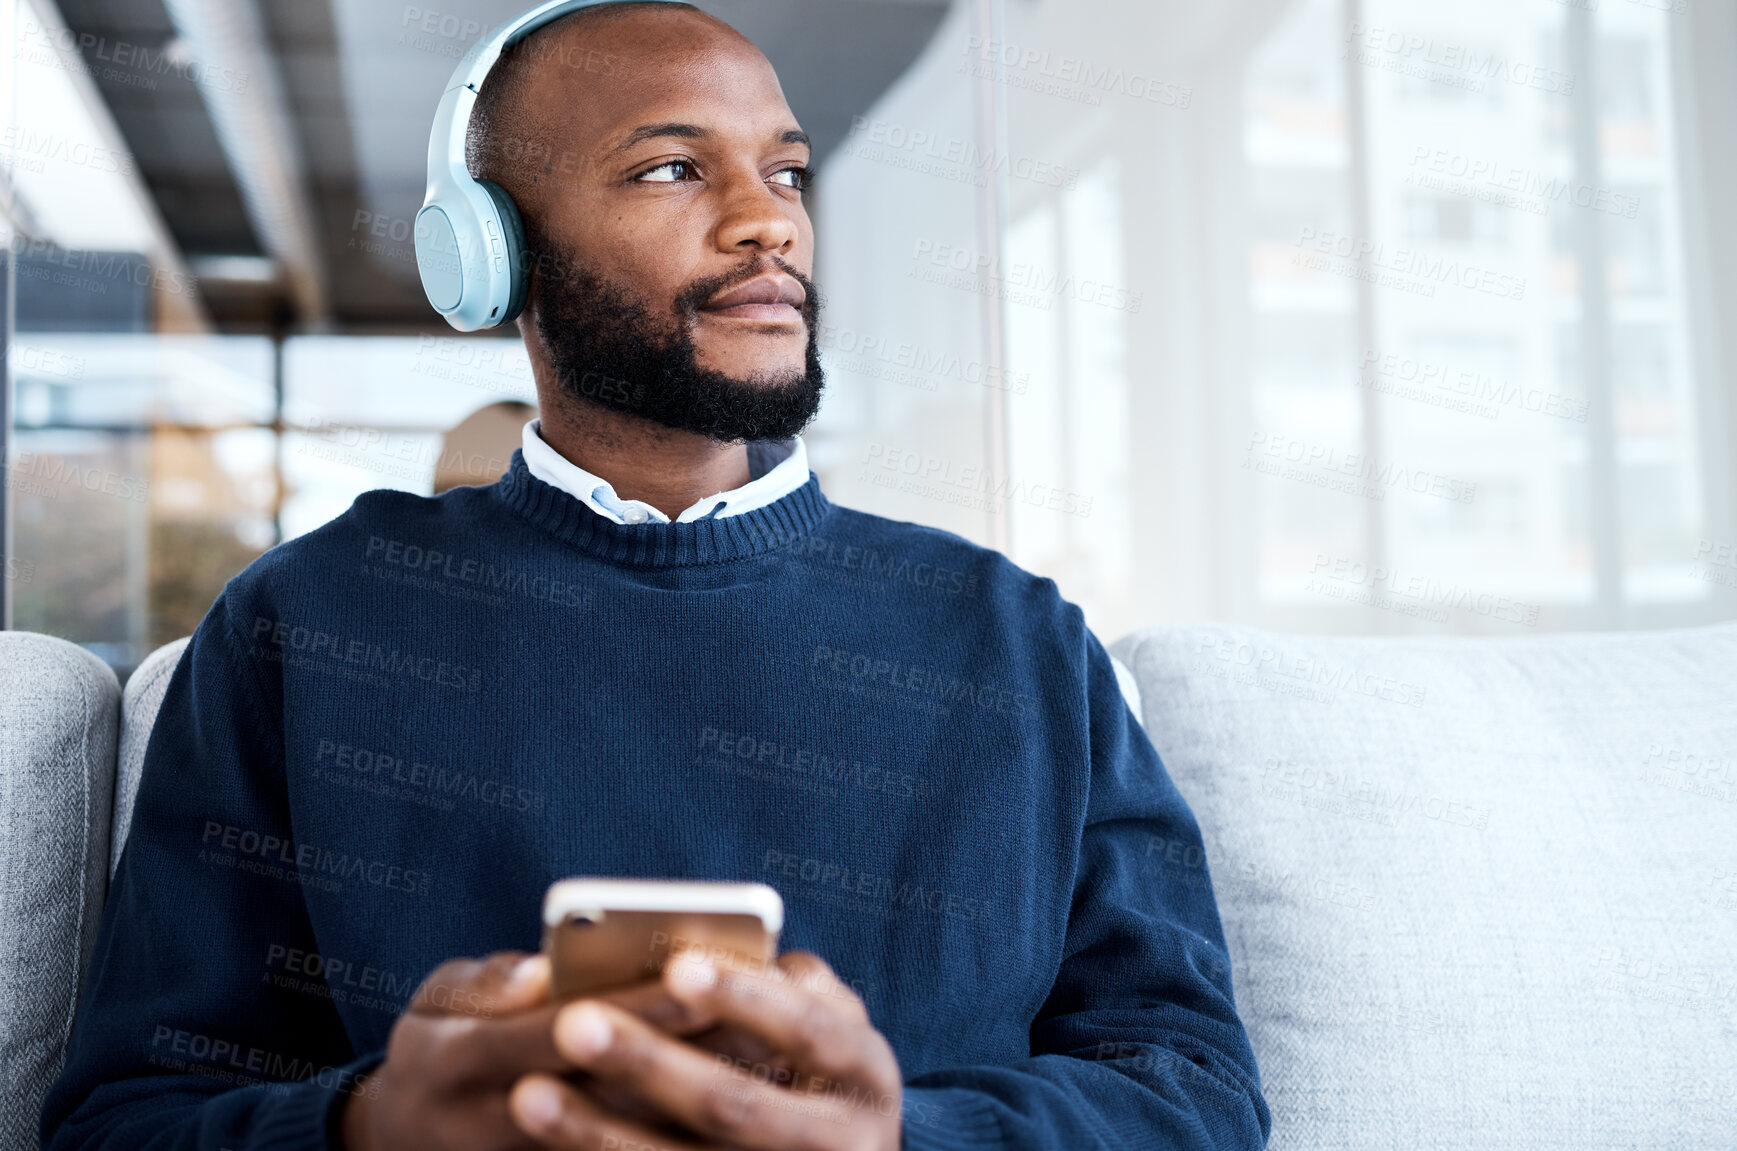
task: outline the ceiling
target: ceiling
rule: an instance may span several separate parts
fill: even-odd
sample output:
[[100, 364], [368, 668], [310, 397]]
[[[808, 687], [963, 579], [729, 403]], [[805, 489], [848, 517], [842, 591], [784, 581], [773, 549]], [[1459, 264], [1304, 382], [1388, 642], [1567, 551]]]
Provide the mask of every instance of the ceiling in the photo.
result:
[[[344, 331], [424, 329], [439, 322], [422, 297], [407, 230], [422, 200], [427, 138], [435, 104], [458, 59], [480, 33], [526, 8], [529, 0], [247, 0], [256, 4], [303, 160], [299, 177], [310, 199], [331, 314], [328, 329]], [[207, 257], [265, 255], [199, 87], [174, 65], [176, 32], [163, 0], [57, 0], [66, 24], [80, 36], [81, 50], [171, 234], [195, 268]], [[730, 23], [759, 45], [778, 70], [792, 108], [823, 158], [845, 137], [851, 116], [866, 111], [919, 54], [942, 21], [948, 0], [697, 0], [697, 6]], [[201, 278], [207, 305], [220, 329], [281, 330], [301, 323], [283, 284], [227, 280], [206, 272]]]

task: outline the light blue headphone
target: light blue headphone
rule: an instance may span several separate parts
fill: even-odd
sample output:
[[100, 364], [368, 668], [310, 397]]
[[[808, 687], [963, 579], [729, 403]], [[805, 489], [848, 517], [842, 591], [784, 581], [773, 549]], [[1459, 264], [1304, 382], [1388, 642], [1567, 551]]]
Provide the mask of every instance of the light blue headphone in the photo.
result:
[[571, 12], [616, 0], [551, 0], [497, 27], [473, 46], [454, 71], [437, 109], [429, 144], [426, 198], [416, 220], [415, 241], [418, 267], [427, 298], [456, 330], [468, 332], [510, 323], [523, 310], [531, 273], [520, 214], [507, 192], [493, 182], [472, 178], [466, 163], [466, 140], [469, 123], [480, 88], [500, 56], [539, 28]]

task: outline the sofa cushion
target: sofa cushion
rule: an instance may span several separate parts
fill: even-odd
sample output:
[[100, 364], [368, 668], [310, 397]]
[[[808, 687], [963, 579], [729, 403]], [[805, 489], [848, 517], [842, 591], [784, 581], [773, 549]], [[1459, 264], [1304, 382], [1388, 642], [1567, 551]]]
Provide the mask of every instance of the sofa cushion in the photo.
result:
[[142, 774], [144, 757], [151, 729], [172, 675], [191, 637], [185, 637], [155, 650], [137, 667], [128, 679], [121, 699], [121, 720], [109, 865], [111, 879], [118, 865], [125, 842]]
[[0, 632], [0, 1070], [0, 1151], [38, 1147], [37, 1125], [42, 1099], [59, 1069], [73, 1018], [81, 973], [94, 944], [109, 873], [107, 869], [120, 688], [112, 671], [98, 657], [66, 641], [20, 632]]
[[1381, 1149], [1715, 1148], [1731, 1146], [1737, 1083], [1737, 625], [1674, 632], [1490, 639], [1299, 638], [1217, 626], [1136, 632], [1111, 648], [1137, 676], [1147, 731], [1204, 828], [1206, 862], [1155, 854], [1148, 867], [1155, 882], [1197, 883], [1209, 867], [1231, 950], [1238, 1006], [1251, 1034], [1274, 1117], [1272, 1149]]

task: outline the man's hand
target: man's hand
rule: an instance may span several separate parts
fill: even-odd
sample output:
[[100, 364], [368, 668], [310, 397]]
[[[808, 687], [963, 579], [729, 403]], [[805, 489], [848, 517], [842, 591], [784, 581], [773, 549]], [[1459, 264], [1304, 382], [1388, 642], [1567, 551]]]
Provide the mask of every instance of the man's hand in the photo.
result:
[[[509, 1090], [526, 1073], [570, 1073], [575, 1066], [554, 1047], [553, 1028], [558, 1006], [549, 1001], [549, 967], [544, 957], [500, 952], [483, 960], [456, 960], [442, 965], [428, 977], [392, 1030], [385, 1060], [346, 1101], [340, 1120], [345, 1151], [529, 1151], [542, 1146], [513, 1121], [508, 1108]], [[614, 1008], [644, 1025], [677, 1035], [698, 1035], [697, 1042], [738, 1050], [750, 1039], [716, 1027], [652, 981], [603, 996]], [[652, 1116], [630, 1094], [599, 1083], [593, 1098], [608, 1102], [612, 1118], [597, 1130], [618, 1136], [615, 1147], [632, 1147], [637, 1142], [674, 1151], [691, 1151], [702, 1146], [653, 1134], [653, 1127], [630, 1118]]]
[[[692, 1010], [696, 1018], [747, 1033], [763, 1045], [759, 1058], [711, 1052], [679, 1039], [619, 1005], [602, 999], [580, 1000], [562, 1007], [554, 1018], [553, 1045], [566, 1062], [645, 1101], [701, 1137], [753, 1151], [897, 1151], [901, 1143], [902, 1078], [890, 1045], [874, 1028], [860, 999], [815, 955], [791, 952], [766, 976], [724, 972], [690, 952], [667, 966], [663, 984], [673, 1000]], [[518, 1082], [510, 1096], [511, 1117], [543, 1146], [572, 1151], [617, 1147], [685, 1148], [690, 1145], [663, 1135], [621, 1135], [627, 1129], [591, 1096], [550, 1073], [533, 1071]]]

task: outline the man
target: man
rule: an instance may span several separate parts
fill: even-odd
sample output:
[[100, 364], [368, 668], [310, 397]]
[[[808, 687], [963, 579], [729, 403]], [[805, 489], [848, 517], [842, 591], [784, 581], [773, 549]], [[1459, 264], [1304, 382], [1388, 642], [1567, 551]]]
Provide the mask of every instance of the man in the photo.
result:
[[[427, 498], [375, 491], [321, 530], [274, 550], [229, 584], [197, 632], [166, 693], [65, 1069], [44, 1110], [44, 1138], [53, 1148], [776, 1149], [1260, 1147], [1269, 1127], [1209, 884], [1146, 862], [1200, 851], [1198, 828], [1120, 694], [1109, 657], [1053, 584], [955, 536], [832, 506], [808, 470], [798, 433], [819, 405], [812, 231], [803, 204], [809, 150], [765, 58], [731, 29], [684, 5], [621, 5], [578, 12], [537, 31], [489, 75], [473, 125], [470, 167], [513, 196], [538, 260], [522, 330], [544, 413], [500, 483]], [[543, 890], [568, 875], [754, 880], [778, 887], [788, 910], [779, 970], [754, 977], [683, 959], [656, 982], [597, 999], [555, 1005], [536, 946]]]

